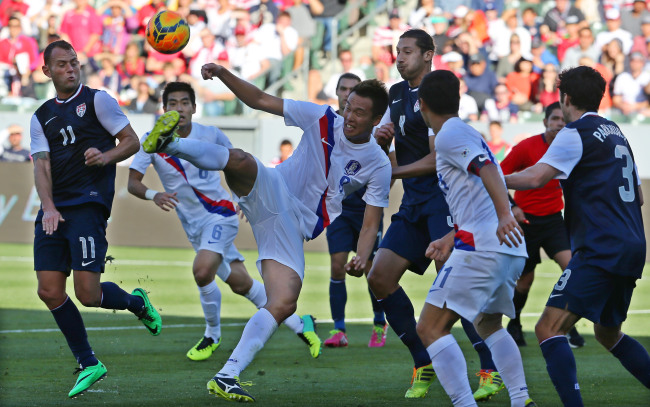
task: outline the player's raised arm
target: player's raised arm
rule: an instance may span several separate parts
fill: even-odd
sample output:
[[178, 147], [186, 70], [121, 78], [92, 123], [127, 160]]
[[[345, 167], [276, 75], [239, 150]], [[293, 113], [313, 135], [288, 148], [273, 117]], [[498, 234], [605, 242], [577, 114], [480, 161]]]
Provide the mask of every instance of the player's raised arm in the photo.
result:
[[155, 204], [165, 211], [169, 211], [175, 208], [178, 202], [177, 193], [159, 192], [148, 188], [142, 181], [144, 174], [132, 168], [129, 170], [128, 187], [127, 185], [128, 192], [137, 197], [144, 200], [153, 200]]
[[135, 132], [129, 124], [114, 136], [119, 140], [118, 145], [111, 149], [102, 153], [101, 151], [96, 148], [92, 147], [85, 151], [84, 156], [86, 166], [103, 166], [120, 162], [134, 155], [139, 150], [139, 141]]
[[546, 163], [541, 163], [541, 162], [520, 172], [505, 176], [506, 184], [508, 189], [523, 190], [541, 188], [558, 175], [561, 172]]
[[229, 70], [222, 66], [214, 63], [208, 63], [201, 68], [202, 77], [206, 80], [210, 80], [215, 77], [221, 80], [235, 95], [239, 99], [248, 106], [254, 109], [263, 111], [274, 114], [279, 116], [283, 116], [283, 99], [276, 97], [265, 92], [248, 82], [232, 74]]

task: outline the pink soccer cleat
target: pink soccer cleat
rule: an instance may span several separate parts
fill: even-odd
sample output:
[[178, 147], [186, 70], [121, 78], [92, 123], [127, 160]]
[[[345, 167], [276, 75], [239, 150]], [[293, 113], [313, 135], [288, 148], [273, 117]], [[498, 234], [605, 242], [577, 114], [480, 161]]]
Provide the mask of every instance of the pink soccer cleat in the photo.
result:
[[384, 326], [378, 325], [374, 325], [373, 328], [371, 338], [368, 344], [368, 347], [382, 347], [385, 345], [387, 329], [388, 329], [388, 324], [382, 325]]
[[345, 332], [335, 329], [330, 331], [331, 336], [323, 343], [327, 347], [348, 347], [348, 340]]

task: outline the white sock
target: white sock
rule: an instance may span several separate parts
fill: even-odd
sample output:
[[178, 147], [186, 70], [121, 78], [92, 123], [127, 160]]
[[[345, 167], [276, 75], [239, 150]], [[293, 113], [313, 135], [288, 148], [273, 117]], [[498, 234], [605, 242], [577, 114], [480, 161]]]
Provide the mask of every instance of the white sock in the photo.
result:
[[439, 338], [426, 349], [432, 360], [432, 365], [436, 373], [441, 384], [450, 398], [454, 406], [475, 406], [477, 405], [474, 399], [467, 375], [467, 366], [462, 352], [454, 337], [450, 334]]
[[283, 321], [283, 322], [286, 326], [297, 334], [301, 334], [303, 331], [303, 325], [304, 327], [303, 321], [297, 314], [293, 314]]
[[221, 336], [220, 325], [221, 292], [214, 280], [212, 282], [203, 287], [198, 287], [200, 294], [200, 300], [206, 322], [206, 328], [204, 336], [212, 338], [216, 343]]
[[252, 302], [256, 307], [258, 309], [262, 308], [266, 304], [267, 300], [264, 284], [257, 280], [253, 279], [253, 283], [250, 289], [244, 296]]
[[221, 145], [201, 141], [192, 139], [178, 138], [168, 144], [164, 150], [167, 153], [186, 160], [201, 169], [208, 170], [221, 170], [225, 168], [229, 158], [229, 149]]
[[257, 352], [262, 349], [265, 344], [275, 331], [278, 325], [275, 319], [269, 311], [262, 307], [253, 315], [246, 325], [243, 332], [240, 340], [227, 362], [219, 372], [218, 375], [224, 377], [234, 377], [239, 375], [252, 361]]
[[521, 356], [518, 348], [514, 340], [506, 330], [502, 328], [494, 333], [484, 340], [491, 352], [496, 367], [502, 378], [505, 385], [509, 392], [512, 407], [517, 407], [524, 406], [526, 401], [529, 397]]

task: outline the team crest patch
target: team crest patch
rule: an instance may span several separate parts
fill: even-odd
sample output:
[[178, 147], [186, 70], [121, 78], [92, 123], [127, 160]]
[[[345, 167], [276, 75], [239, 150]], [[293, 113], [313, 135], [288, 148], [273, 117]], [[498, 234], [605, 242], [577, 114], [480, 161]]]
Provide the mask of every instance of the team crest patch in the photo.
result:
[[355, 175], [361, 168], [361, 164], [358, 161], [354, 160], [350, 160], [346, 166], [344, 170], [345, 174], [349, 176]]
[[465, 148], [462, 152], [461, 154], [463, 158], [466, 158], [468, 155], [470, 151], [469, 148]]
[[86, 111], [86, 105], [84, 102], [76, 107], [76, 112], [79, 117], [83, 117]]
[[418, 112], [420, 109], [420, 107], [419, 100], [417, 100], [414, 106], [414, 112]]

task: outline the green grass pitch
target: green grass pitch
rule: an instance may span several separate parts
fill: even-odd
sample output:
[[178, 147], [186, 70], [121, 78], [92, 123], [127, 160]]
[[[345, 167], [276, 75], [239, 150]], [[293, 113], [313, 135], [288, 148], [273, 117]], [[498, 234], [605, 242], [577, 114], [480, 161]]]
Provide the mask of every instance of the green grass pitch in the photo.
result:
[[[132, 315], [125, 311], [114, 312], [80, 307], [91, 343], [98, 357], [108, 367], [108, 377], [78, 399], [69, 401], [67, 394], [76, 379], [72, 374], [76, 364], [53, 319], [36, 295], [36, 279], [33, 271], [31, 246], [2, 244], [0, 250], [0, 406], [192, 406], [225, 405], [226, 401], [207, 394], [206, 383], [221, 367], [238, 341], [244, 324], [255, 310], [247, 300], [230, 292], [225, 284], [218, 282], [222, 292], [222, 346], [205, 362], [192, 362], [185, 357], [186, 352], [203, 334], [204, 321], [191, 271], [192, 250], [112, 247], [108, 250], [117, 260], [107, 267], [103, 280], [116, 282], [127, 291], [139, 286], [147, 290], [154, 305], [160, 310], [164, 325], [160, 336], [152, 337]], [[341, 349], [324, 349], [320, 359], [311, 359], [305, 346], [287, 327], [280, 327], [242, 376], [242, 380], [255, 383], [250, 390], [261, 406], [448, 406], [452, 404], [437, 381], [425, 399], [408, 401], [403, 398], [412, 373], [411, 356], [393, 332], [389, 331], [386, 348], [368, 349], [372, 313], [366, 283], [361, 279], [347, 278], [348, 300], [346, 313], [350, 347]], [[650, 406], [650, 391], [637, 382], [616, 360], [595, 341], [590, 323], [580, 320], [578, 328], [588, 341], [585, 347], [575, 351], [584, 404], [594, 406]], [[529, 346], [521, 348], [530, 394], [540, 406], [559, 406], [560, 402], [548, 377], [543, 359], [532, 330], [548, 294], [559, 275], [559, 267], [547, 260], [540, 267], [522, 320]], [[307, 253], [307, 269], [298, 307], [299, 314], [311, 313], [322, 321], [331, 320], [328, 301], [329, 257], [322, 253]], [[650, 349], [650, 284], [646, 278], [638, 282], [624, 330]], [[431, 269], [422, 277], [407, 273], [402, 283], [418, 314], [435, 273]], [[460, 327], [453, 332], [465, 354], [472, 388], [477, 386], [478, 358]], [[484, 406], [510, 406], [505, 389]], [[248, 270], [254, 278], [259, 278], [254, 261], [257, 253], [245, 252]], [[332, 322], [321, 322], [318, 333], [324, 341], [333, 326]], [[74, 297], [70, 279], [67, 291]]]

